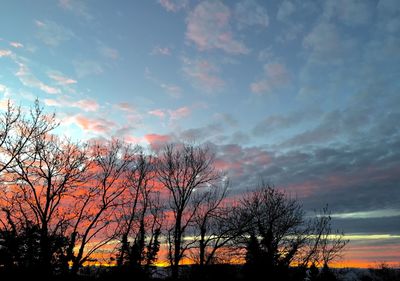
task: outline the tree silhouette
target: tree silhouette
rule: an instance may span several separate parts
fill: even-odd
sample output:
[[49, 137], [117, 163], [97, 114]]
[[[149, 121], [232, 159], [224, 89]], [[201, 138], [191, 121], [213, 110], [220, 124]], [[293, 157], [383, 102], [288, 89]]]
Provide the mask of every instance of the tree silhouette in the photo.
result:
[[330, 216], [326, 214], [327, 210], [325, 208], [323, 214], [312, 219], [306, 219], [305, 214], [299, 202], [286, 196], [284, 193], [267, 185], [263, 185], [262, 187], [246, 196], [241, 203], [244, 216], [250, 218], [251, 223], [249, 224], [247, 237], [247, 252], [246, 265], [252, 274], [258, 274], [260, 270], [272, 280], [278, 280], [281, 278], [289, 279], [291, 274], [290, 266], [294, 264], [298, 265], [298, 274], [305, 276], [305, 270], [311, 262], [324, 261], [324, 257], [329, 261], [336, 257], [346, 244], [342, 234], [338, 234], [337, 238], [331, 239], [331, 233]]
[[168, 231], [167, 236], [169, 248], [168, 254], [172, 270], [172, 277], [176, 279], [178, 276], [179, 265], [187, 250], [194, 242], [184, 243], [183, 238], [189, 225], [192, 224], [199, 202], [198, 200], [193, 200], [195, 190], [212, 184], [222, 177], [214, 168], [214, 156], [207, 147], [196, 146], [185, 144], [179, 145], [175, 144], [165, 145], [158, 155], [158, 167], [157, 171], [159, 180], [162, 184], [169, 192], [169, 205], [173, 215], [171, 228]]

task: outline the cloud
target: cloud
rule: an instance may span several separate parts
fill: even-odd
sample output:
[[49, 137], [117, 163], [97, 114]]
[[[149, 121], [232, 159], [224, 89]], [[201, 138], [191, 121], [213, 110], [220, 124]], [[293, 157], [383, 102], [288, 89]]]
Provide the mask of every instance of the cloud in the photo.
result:
[[175, 98], [180, 98], [182, 95], [182, 90], [179, 86], [171, 84], [167, 84], [161, 83], [160, 86], [163, 89], [172, 97]]
[[343, 213], [337, 213], [331, 214], [331, 217], [335, 218], [348, 219], [359, 219], [374, 218], [378, 218], [393, 217], [400, 216], [400, 210], [398, 209], [376, 209], [378, 210], [364, 211], [353, 212]]
[[73, 79], [68, 77], [57, 71], [52, 71], [48, 73], [48, 77], [55, 81], [58, 85], [67, 86], [72, 84], [76, 84], [77, 82], [77, 81]]
[[100, 46], [99, 49], [98, 48], [100, 54], [106, 58], [112, 59], [115, 60], [119, 58], [119, 53], [116, 49], [108, 47], [103, 45], [104, 46]]
[[215, 1], [204, 1], [197, 5], [193, 11], [189, 15], [187, 19], [187, 25], [186, 38], [195, 44], [199, 50], [203, 51], [207, 50], [218, 49], [222, 50], [230, 54], [247, 54], [249, 51], [247, 47], [241, 42], [235, 39], [230, 23], [231, 13], [230, 9], [221, 2]]
[[330, 56], [335, 53], [341, 48], [340, 46], [341, 42], [336, 26], [332, 24], [328, 23], [320, 23], [314, 27], [310, 33], [304, 38], [303, 43], [304, 47], [311, 49], [321, 57], [321, 58], [325, 56]]
[[19, 65], [19, 68], [15, 75], [17, 76], [23, 85], [33, 88], [36, 88], [41, 90], [49, 94], [58, 94], [62, 91], [58, 88], [50, 86], [41, 81], [33, 75], [28, 67], [28, 66], [23, 63], [19, 62], [16, 63]]
[[335, 0], [333, 1], [325, 1], [324, 4], [323, 18], [328, 21], [335, 19], [349, 26], [356, 26], [368, 24], [372, 17], [373, 5], [370, 1], [350, 0]]
[[75, 66], [75, 71], [78, 77], [81, 78], [91, 75], [98, 75], [102, 73], [103, 73], [103, 68], [100, 63], [90, 60], [79, 60], [73, 62], [74, 68]]
[[9, 45], [15, 48], [23, 48], [24, 47], [22, 43], [16, 42], [12, 42], [8, 43], [11, 44]]
[[268, 47], [259, 51], [258, 56], [258, 60], [261, 61], [266, 61], [271, 60], [274, 56], [274, 52], [272, 50], [272, 46]]
[[278, 9], [277, 16], [276, 15], [278, 21], [286, 22], [295, 11], [296, 10], [295, 5], [290, 1], [286, 0], [282, 2]]
[[84, 99], [73, 103], [73, 106], [79, 108], [84, 111], [92, 111], [90, 112], [98, 111], [99, 107], [99, 105], [95, 100], [91, 99]]
[[249, 27], [256, 26], [267, 27], [269, 23], [269, 20], [267, 11], [264, 7], [260, 5], [254, 0], [249, 0], [247, 1], [241, 1], [236, 4], [234, 13], [235, 17], [235, 21], [237, 22], [239, 28]]
[[73, 101], [64, 98], [60, 98], [58, 99], [45, 99], [44, 101], [45, 105], [49, 106], [60, 107], [74, 107], [86, 112], [93, 112], [98, 111], [99, 107], [100, 107], [96, 100], [90, 99], [84, 99], [73, 102]]
[[11, 50], [1, 49], [0, 50], [0, 58], [3, 57], [11, 57], [12, 55], [13, 54]]
[[100, 117], [88, 117], [81, 114], [78, 114], [71, 117], [68, 122], [72, 122], [77, 125], [83, 130], [91, 133], [100, 134], [110, 133], [117, 125], [116, 123], [110, 120]]
[[37, 37], [45, 44], [49, 46], [54, 47], [58, 46], [62, 42], [70, 40], [71, 38], [75, 36], [73, 32], [70, 30], [52, 21], [47, 20], [43, 21], [36, 20], [35, 23], [38, 29], [37, 30]]
[[310, 52], [309, 62], [313, 63], [326, 64], [330, 63], [333, 64], [342, 64], [346, 62], [346, 59], [354, 59], [355, 51], [357, 46], [357, 42], [354, 37], [341, 38], [344, 37], [336, 25], [332, 23], [320, 22], [303, 39], [303, 47]]
[[131, 104], [126, 102], [122, 102], [122, 103], [115, 104], [115, 107], [119, 110], [121, 110], [127, 112], [134, 112], [134, 108]]
[[256, 124], [251, 132], [256, 136], [263, 136], [280, 131], [289, 129], [300, 125], [301, 123], [306, 122], [311, 120], [316, 121], [322, 115], [322, 111], [316, 107], [308, 110], [292, 112], [288, 114], [284, 115], [271, 115]]
[[187, 129], [179, 133], [179, 139], [186, 141], [193, 142], [200, 142], [213, 141], [220, 133], [224, 131], [224, 127], [219, 123], [214, 122], [198, 128], [193, 128]]
[[186, 107], [181, 107], [175, 110], [168, 110], [169, 115], [171, 120], [177, 120], [186, 117], [190, 115], [191, 111], [189, 108], [185, 106]]
[[193, 86], [199, 89], [209, 93], [219, 92], [224, 88], [225, 84], [224, 80], [223, 80], [217, 75], [220, 70], [215, 64], [210, 61], [202, 59], [198, 59], [192, 60], [188, 58], [183, 58], [183, 71], [191, 80]]
[[156, 84], [168, 93], [168, 95], [174, 98], [180, 98], [182, 95], [182, 88], [177, 85], [163, 82], [158, 78], [153, 75], [149, 68], [146, 68], [145, 71], [145, 78], [150, 80], [151, 81]]
[[150, 146], [153, 150], [157, 150], [164, 146], [164, 145], [172, 140], [171, 136], [167, 135], [153, 134], [148, 134], [144, 136], [144, 139], [148, 142]]
[[219, 123], [221, 123], [222, 122], [231, 127], [237, 127], [238, 125], [238, 121], [232, 114], [224, 113], [217, 113], [212, 117]]
[[171, 49], [168, 47], [163, 47], [157, 46], [153, 48], [150, 54], [154, 55], [158, 55], [169, 56], [171, 55]]
[[86, 19], [87, 20], [91, 20], [94, 18], [93, 17], [88, 11], [86, 4], [86, 2], [78, 0], [59, 0], [59, 6], [64, 9], [74, 14], [82, 17]]
[[253, 93], [261, 94], [262, 93], [271, 93], [276, 90], [285, 85], [289, 82], [289, 74], [284, 64], [278, 63], [268, 63], [264, 65], [264, 73], [263, 77], [256, 81], [251, 83], [250, 88]]
[[164, 118], [166, 114], [164, 110], [160, 109], [154, 109], [156, 110], [152, 110], [148, 112], [149, 114], [157, 117], [161, 119], [163, 119]]
[[166, 10], [169, 12], [178, 12], [178, 11], [187, 7], [189, 2], [188, 0], [158, 0], [159, 4]]

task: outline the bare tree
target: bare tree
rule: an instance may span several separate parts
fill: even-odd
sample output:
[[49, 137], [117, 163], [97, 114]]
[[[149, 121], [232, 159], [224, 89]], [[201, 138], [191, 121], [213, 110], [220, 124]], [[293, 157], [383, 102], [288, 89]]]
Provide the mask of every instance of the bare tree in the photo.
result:
[[50, 237], [64, 234], [68, 224], [67, 213], [63, 204], [70, 199], [69, 195], [71, 191], [82, 183], [84, 177], [86, 166], [86, 150], [78, 145], [69, 141], [60, 141], [56, 136], [40, 134], [31, 136], [31, 139], [25, 148], [24, 153], [20, 153], [15, 156], [15, 165], [9, 168], [12, 184], [8, 186], [7, 197], [11, 200], [9, 206], [14, 216], [19, 216], [19, 220], [25, 223], [32, 223], [39, 227], [40, 241], [40, 265], [44, 272], [48, 272], [51, 268], [52, 255]]
[[127, 189], [122, 200], [121, 208], [123, 216], [120, 220], [120, 226], [122, 235], [121, 240], [121, 246], [118, 254], [117, 265], [125, 267], [129, 270], [135, 270], [143, 274], [142, 265], [144, 265], [144, 269], [148, 269], [156, 259], [159, 248], [159, 238], [161, 227], [161, 210], [159, 202], [159, 192], [155, 191], [155, 172], [154, 157], [147, 155], [141, 150], [135, 158], [135, 163], [131, 170], [127, 172]]
[[[117, 140], [113, 140], [103, 144], [99, 143], [95, 143], [90, 146], [90, 179], [75, 195], [74, 217], [71, 220], [72, 227], [70, 231], [71, 238], [68, 253], [69, 258], [72, 263], [71, 270], [72, 274], [76, 274], [81, 266], [90, 259], [93, 254], [112, 240], [117, 238], [118, 234], [115, 230], [117, 229], [117, 223], [112, 220], [120, 203], [118, 199], [120, 198], [127, 188], [127, 184], [125, 180], [126, 173], [131, 169], [134, 162], [134, 152], [131, 147]], [[77, 254], [73, 251], [77, 248]]]
[[180, 145], [176, 144], [171, 144], [165, 146], [160, 152], [157, 172], [159, 180], [162, 184], [169, 192], [169, 204], [173, 215], [171, 228], [168, 231], [169, 259], [172, 269], [172, 277], [177, 279], [179, 272], [179, 265], [186, 251], [191, 243], [184, 243], [183, 238], [188, 227], [193, 221], [197, 206], [193, 206], [194, 200], [193, 194], [198, 189], [210, 186], [220, 179], [221, 175], [215, 169], [213, 165], [214, 161], [214, 156], [207, 147], [197, 146], [184, 144]]
[[[246, 196], [242, 201], [242, 206], [244, 214], [252, 219], [247, 232], [247, 258], [246, 265], [248, 270], [255, 271], [260, 268], [274, 279], [279, 275], [281, 277], [288, 273], [290, 265], [297, 264], [299, 269], [304, 269], [317, 260], [329, 261], [337, 256], [346, 244], [340, 235], [336, 238], [332, 240], [331, 233], [330, 217], [326, 215], [326, 208], [323, 215], [315, 218], [307, 219], [301, 205], [295, 200], [288, 197], [284, 193], [273, 188], [265, 184], [264, 186]], [[305, 270], [301, 270], [302, 275]]]
[[245, 215], [251, 218], [251, 226], [248, 230], [248, 234], [250, 238], [248, 242], [247, 265], [253, 270], [261, 266], [269, 276], [276, 276], [278, 269], [286, 269], [294, 258], [298, 250], [305, 241], [304, 235], [306, 230], [303, 227], [304, 219], [303, 221], [304, 214], [299, 204], [294, 200], [286, 198], [284, 194], [269, 186], [265, 186], [260, 189], [253, 192], [246, 196], [242, 201]]
[[306, 258], [303, 258], [302, 265], [305, 266], [310, 263], [314, 264], [318, 266], [323, 265], [326, 269], [331, 261], [340, 257], [343, 250], [349, 241], [344, 238], [344, 233], [337, 230], [333, 230], [331, 224], [332, 219], [328, 207], [326, 206], [318, 213], [316, 213], [312, 226], [312, 235], [309, 240], [309, 249]]
[[222, 184], [210, 187], [205, 191], [196, 196], [200, 202], [194, 217], [194, 230], [198, 245], [196, 255], [196, 259], [201, 269], [205, 266], [212, 264], [223, 257], [222, 253], [218, 256], [218, 251], [222, 249], [226, 252], [229, 252], [231, 244], [245, 231], [246, 221], [239, 217], [240, 212], [238, 212], [237, 207], [231, 204], [227, 204], [224, 200], [226, 199], [229, 184], [226, 180]]
[[23, 114], [20, 107], [13, 106], [10, 99], [7, 104], [7, 109], [0, 116], [0, 174], [11, 165], [15, 164], [14, 161], [17, 156], [23, 153], [28, 144], [39, 136], [44, 135], [51, 131], [59, 125], [55, 121], [55, 115], [46, 115], [40, 105], [38, 100], [36, 100], [34, 106], [30, 110], [28, 114]]

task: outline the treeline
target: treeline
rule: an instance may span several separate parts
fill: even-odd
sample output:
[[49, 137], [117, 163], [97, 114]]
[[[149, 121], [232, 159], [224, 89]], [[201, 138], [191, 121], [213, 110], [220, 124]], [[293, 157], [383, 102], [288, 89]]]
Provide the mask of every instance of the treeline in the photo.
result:
[[[25, 276], [69, 280], [82, 277], [84, 267], [98, 263], [113, 265], [105, 276], [140, 280], [151, 278], [153, 269], [164, 248], [170, 269], [170, 278], [212, 279], [216, 277], [216, 264], [244, 264], [231, 278], [279, 280], [325, 280], [335, 277], [329, 269], [329, 263], [339, 256], [346, 243], [342, 233], [332, 230], [329, 212], [326, 208], [312, 217], [307, 216], [299, 202], [265, 183], [237, 198], [228, 196], [230, 184], [225, 175], [214, 167], [215, 155], [208, 146], [179, 143], [166, 145], [155, 151], [127, 144], [119, 140], [101, 140], [77, 143], [54, 133], [58, 125], [54, 115], [48, 115], [37, 101], [29, 111], [10, 105], [0, 116], [0, 174], [1, 178], [0, 197], [0, 274], [5, 277]], [[180, 265], [188, 262], [193, 264], [191, 275]]]

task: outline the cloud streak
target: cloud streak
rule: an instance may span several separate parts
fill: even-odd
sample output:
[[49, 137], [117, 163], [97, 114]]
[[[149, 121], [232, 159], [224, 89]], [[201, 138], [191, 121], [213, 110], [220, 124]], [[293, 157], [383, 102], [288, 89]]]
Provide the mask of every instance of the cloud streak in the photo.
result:
[[59, 88], [53, 87], [41, 81], [37, 78], [33, 74], [25, 63], [17, 62], [19, 66], [19, 68], [15, 75], [18, 77], [22, 84], [28, 87], [40, 89], [40, 90], [49, 94], [58, 94], [62, 92]]

